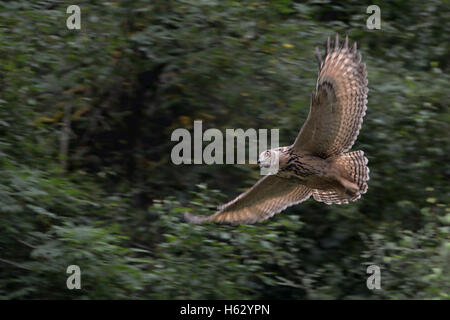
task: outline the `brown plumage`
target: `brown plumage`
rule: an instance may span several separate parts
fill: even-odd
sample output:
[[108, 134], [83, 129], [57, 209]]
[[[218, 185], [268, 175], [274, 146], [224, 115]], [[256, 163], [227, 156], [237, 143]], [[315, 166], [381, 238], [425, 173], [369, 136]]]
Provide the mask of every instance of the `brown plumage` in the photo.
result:
[[279, 170], [277, 174], [263, 177], [253, 187], [230, 202], [220, 207], [215, 214], [204, 217], [197, 217], [186, 213], [185, 218], [193, 223], [212, 222], [236, 224], [252, 223], [266, 219], [290, 206], [297, 204], [306, 200], [312, 195], [315, 200], [329, 204], [344, 204], [359, 199], [367, 190], [367, 182], [369, 178], [369, 171], [363, 151], [346, 152], [352, 147], [359, 133], [366, 110], [368, 87], [367, 74], [365, 65], [362, 61], [355, 42], [349, 49], [347, 36], [340, 47], [337, 34], [334, 43], [327, 39], [325, 55], [323, 59], [317, 47], [315, 52], [319, 65], [319, 72], [315, 91], [312, 94], [309, 114], [293, 145], [266, 151], [260, 155], [260, 165], [266, 168], [275, 155], [279, 160]]

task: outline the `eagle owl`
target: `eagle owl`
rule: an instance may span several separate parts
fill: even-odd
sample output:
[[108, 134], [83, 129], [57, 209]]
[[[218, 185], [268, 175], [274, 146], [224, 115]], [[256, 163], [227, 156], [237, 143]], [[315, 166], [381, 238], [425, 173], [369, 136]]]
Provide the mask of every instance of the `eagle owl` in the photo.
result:
[[366, 110], [368, 87], [366, 67], [361, 61], [361, 56], [357, 49], [356, 41], [350, 49], [347, 36], [341, 46], [337, 34], [333, 44], [327, 39], [325, 55], [322, 59], [319, 49], [315, 51], [319, 65], [319, 69], [316, 89], [312, 94], [309, 114], [294, 143], [290, 146], [273, 149], [262, 152], [258, 161], [260, 167], [268, 167], [275, 156], [279, 163], [279, 171], [274, 175], [264, 176], [251, 188], [228, 203], [219, 207], [217, 212], [209, 216], [195, 216], [185, 213], [185, 219], [193, 223], [212, 222], [234, 224], [249, 224], [267, 219], [289, 207], [307, 200], [311, 195], [315, 200], [329, 204], [344, 204], [359, 199], [367, 190], [367, 183], [369, 176], [368, 160], [362, 151], [346, 152], [352, 147], [359, 133]]

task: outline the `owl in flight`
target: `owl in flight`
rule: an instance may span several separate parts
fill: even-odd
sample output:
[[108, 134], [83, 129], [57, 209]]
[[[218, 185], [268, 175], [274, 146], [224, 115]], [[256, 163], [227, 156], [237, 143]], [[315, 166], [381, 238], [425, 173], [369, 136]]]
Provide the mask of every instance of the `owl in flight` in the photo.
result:
[[274, 159], [279, 160], [279, 171], [274, 175], [264, 176], [251, 188], [228, 203], [219, 207], [217, 212], [209, 216], [195, 216], [185, 213], [185, 220], [195, 223], [212, 222], [233, 224], [249, 224], [267, 219], [293, 205], [303, 202], [312, 196], [315, 200], [329, 204], [345, 204], [358, 199], [367, 191], [369, 176], [368, 161], [362, 150], [347, 152], [355, 142], [361, 127], [366, 110], [368, 87], [366, 67], [361, 61], [361, 56], [357, 49], [356, 41], [350, 49], [347, 36], [341, 46], [337, 34], [334, 43], [330, 44], [330, 38], [327, 39], [325, 55], [323, 59], [317, 47], [315, 52], [319, 65], [319, 70], [316, 89], [312, 94], [309, 114], [294, 143], [290, 146], [282, 147], [265, 151], [260, 154], [258, 163], [261, 168], [268, 168]]

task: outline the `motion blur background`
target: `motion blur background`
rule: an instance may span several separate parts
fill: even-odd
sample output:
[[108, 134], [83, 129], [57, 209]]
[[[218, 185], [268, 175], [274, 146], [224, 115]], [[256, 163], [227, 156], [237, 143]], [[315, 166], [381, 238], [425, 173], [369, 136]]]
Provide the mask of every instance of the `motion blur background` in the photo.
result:
[[[217, 0], [151, 1], [20, 1], [0, 1], [0, 298], [5, 299], [349, 299], [450, 299], [449, 121], [450, 1], [318, 1], [268, 0], [240, 1]], [[365, 150], [371, 169], [368, 193], [352, 205], [330, 206], [310, 200], [292, 208], [263, 223], [251, 226], [191, 225], [184, 222], [180, 213], [211, 214], [215, 207], [242, 192], [260, 178], [258, 168], [250, 165], [173, 165], [170, 159], [172, 131], [177, 128], [192, 128], [194, 120], [203, 120], [203, 128], [280, 128], [280, 145], [291, 145], [309, 110], [309, 99], [316, 82], [317, 64], [312, 51], [318, 45], [323, 51], [325, 39], [338, 33], [357, 42], [368, 70], [369, 90], [368, 112], [354, 150]], [[366, 268], [373, 263], [381, 267], [381, 291], [366, 288]], [[81, 9], [81, 30], [66, 29], [67, 7], [77, 3]], [[381, 30], [368, 30], [366, 8], [375, 3], [381, 8]], [[81, 269], [81, 290], [67, 290], [67, 266], [78, 265]]]

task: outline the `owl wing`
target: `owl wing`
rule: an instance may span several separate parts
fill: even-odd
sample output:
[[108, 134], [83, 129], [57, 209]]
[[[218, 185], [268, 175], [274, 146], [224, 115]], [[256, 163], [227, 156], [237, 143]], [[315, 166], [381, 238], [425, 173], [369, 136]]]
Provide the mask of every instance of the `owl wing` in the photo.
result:
[[350, 149], [358, 136], [366, 110], [368, 87], [367, 74], [364, 63], [361, 63], [361, 55], [357, 50], [356, 41], [350, 50], [348, 46], [348, 36], [340, 48], [337, 34], [333, 46], [330, 46], [330, 37], [327, 41], [325, 56], [323, 60], [317, 47], [315, 52], [319, 62], [319, 71], [316, 88], [312, 95], [309, 114], [293, 145], [294, 150], [308, 152], [315, 155], [326, 158], [330, 156], [337, 155]]
[[223, 206], [219, 207], [219, 211], [212, 215], [199, 217], [185, 213], [185, 219], [190, 222], [197, 223], [209, 222], [226, 223], [234, 225], [241, 224], [250, 224], [267, 219], [282, 211], [288, 207], [307, 200], [311, 195], [311, 189], [292, 181], [278, 177], [274, 175], [268, 175], [259, 180], [254, 186], [233, 200]]

